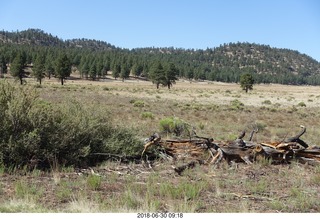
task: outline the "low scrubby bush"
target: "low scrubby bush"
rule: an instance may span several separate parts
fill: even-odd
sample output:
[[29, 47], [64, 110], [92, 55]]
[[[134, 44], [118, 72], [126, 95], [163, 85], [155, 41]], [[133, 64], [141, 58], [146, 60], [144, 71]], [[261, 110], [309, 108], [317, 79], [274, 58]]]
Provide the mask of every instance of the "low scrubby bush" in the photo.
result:
[[233, 110], [243, 110], [244, 108], [244, 104], [240, 101], [237, 99], [233, 99], [235, 100], [230, 101], [230, 109]]
[[154, 115], [152, 112], [142, 112], [141, 114], [141, 118], [146, 119], [154, 119], [155, 116]]
[[168, 134], [175, 134], [176, 136], [180, 136], [187, 132], [188, 134], [188, 124], [184, 121], [177, 117], [168, 117], [161, 120], [160, 121], [160, 130]]
[[69, 166], [70, 165], [77, 166], [89, 163], [95, 164], [108, 156], [98, 158], [97, 153], [105, 153], [116, 154], [120, 156], [131, 156], [141, 153], [141, 143], [138, 139], [133, 131], [127, 128], [116, 127], [106, 112], [96, 107], [79, 103], [75, 101], [66, 101], [66, 104], [56, 105], [51, 104], [40, 99], [38, 94], [34, 87], [22, 86], [17, 86], [6, 81], [0, 81], [0, 165], [7, 167], [22, 167], [26, 166], [33, 167], [39, 166], [44, 167], [49, 167], [53, 165]]

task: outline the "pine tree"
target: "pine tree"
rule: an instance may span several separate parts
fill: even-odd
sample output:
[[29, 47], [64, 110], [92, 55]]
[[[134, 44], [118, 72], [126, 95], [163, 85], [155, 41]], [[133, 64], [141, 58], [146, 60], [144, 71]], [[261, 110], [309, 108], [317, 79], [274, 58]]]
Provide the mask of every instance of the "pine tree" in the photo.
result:
[[7, 73], [7, 67], [6, 62], [4, 56], [0, 55], [0, 77], [4, 76], [2, 75], [6, 73]]
[[120, 64], [115, 62], [113, 65], [112, 70], [112, 75], [116, 80], [119, 76], [121, 71], [121, 67]]
[[151, 67], [149, 77], [151, 79], [152, 83], [156, 84], [157, 89], [158, 89], [160, 84], [166, 84], [166, 78], [165, 71], [161, 63], [159, 62], [157, 62]]
[[178, 74], [178, 70], [174, 64], [173, 63], [169, 63], [169, 64], [165, 70], [165, 79], [166, 79], [164, 84], [163, 85], [168, 87], [169, 90], [175, 82], [175, 81], [179, 79], [176, 77]]
[[10, 71], [12, 76], [20, 80], [20, 83], [22, 86], [23, 82], [23, 77], [25, 76], [24, 67], [24, 59], [23, 54], [19, 53], [18, 53], [16, 57], [14, 59], [11, 65]]
[[43, 55], [39, 54], [36, 59], [33, 66], [33, 75], [39, 82], [41, 86], [42, 80], [45, 76], [45, 72], [44, 74], [45, 68], [45, 57]]
[[49, 79], [50, 79], [52, 74], [54, 74], [54, 70], [55, 72], [53, 64], [52, 57], [51, 55], [47, 55], [46, 57], [45, 64], [45, 71]]
[[71, 64], [69, 59], [66, 54], [60, 54], [58, 58], [56, 63], [55, 70], [56, 77], [60, 79], [62, 85], [64, 84], [64, 80], [68, 77], [70, 76], [71, 72]]
[[94, 61], [93, 64], [92, 62], [90, 68], [89, 73], [89, 77], [93, 80], [95, 80], [97, 76], [96, 65]]
[[242, 89], [246, 91], [247, 94], [248, 90], [252, 90], [253, 88], [254, 80], [252, 75], [248, 73], [247, 73], [240, 75], [240, 85]]
[[83, 63], [81, 67], [80, 72], [81, 77], [86, 77], [84, 78], [88, 79], [89, 70], [90, 70], [88, 62], [87, 61]]
[[133, 75], [136, 76], [140, 76], [143, 71], [143, 66], [140, 64], [136, 63], [133, 65], [131, 70]]
[[120, 77], [122, 78], [122, 82], [123, 81], [128, 78], [129, 78], [130, 73], [130, 69], [128, 68], [126, 64], [122, 64], [121, 68]]

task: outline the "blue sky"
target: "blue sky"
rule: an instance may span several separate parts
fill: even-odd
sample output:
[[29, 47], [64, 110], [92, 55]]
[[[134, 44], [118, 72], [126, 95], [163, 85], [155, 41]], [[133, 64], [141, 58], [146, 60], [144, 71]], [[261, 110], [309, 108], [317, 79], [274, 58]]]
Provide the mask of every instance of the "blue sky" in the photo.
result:
[[62, 39], [83, 38], [102, 40], [123, 48], [152, 47], [169, 47], [203, 49], [217, 47], [222, 44], [232, 42], [248, 42], [268, 45], [272, 47], [293, 49], [308, 55], [320, 62], [320, 0], [185, 0], [57, 0], [0, 0], [0, 29], [9, 31], [24, 30], [30, 28], [39, 28]]

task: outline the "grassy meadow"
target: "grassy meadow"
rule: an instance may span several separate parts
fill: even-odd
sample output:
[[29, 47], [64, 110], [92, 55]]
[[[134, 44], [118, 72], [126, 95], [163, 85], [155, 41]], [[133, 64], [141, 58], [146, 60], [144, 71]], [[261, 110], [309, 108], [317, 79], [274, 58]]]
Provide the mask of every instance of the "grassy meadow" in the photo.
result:
[[[14, 168], [8, 169], [0, 168], [0, 212], [157, 212], [256, 212], [320, 212], [320, 167], [294, 162], [282, 165], [271, 165], [269, 161], [262, 160], [250, 165], [239, 163], [228, 164], [224, 162], [214, 166], [199, 166], [185, 171], [181, 177], [172, 170], [173, 163], [161, 160], [154, 161], [151, 169], [143, 163], [123, 163], [116, 160], [103, 162], [98, 165], [82, 169], [75, 166], [54, 166], [49, 170]], [[310, 145], [320, 145], [320, 87], [306, 86], [271, 85], [254, 85], [254, 89], [248, 93], [241, 90], [240, 85], [214, 82], [192, 82], [180, 80], [169, 90], [163, 87], [158, 89], [149, 82], [132, 79], [124, 81], [109, 79], [98, 81], [68, 80], [62, 87], [56, 79], [44, 80], [42, 86], [30, 78], [25, 86], [39, 93], [40, 99], [57, 107], [67, 105], [73, 101], [90, 107], [92, 119], [95, 114], [104, 115], [107, 121], [111, 120], [114, 127], [129, 129], [141, 141], [155, 132], [160, 132], [160, 120], [173, 116], [180, 119], [196, 129], [198, 135], [209, 137], [219, 140], [234, 140], [243, 129], [248, 133], [257, 127], [259, 131], [252, 139], [257, 142], [282, 140], [288, 136], [292, 136], [300, 130], [299, 125], [306, 125], [307, 131], [301, 138]], [[163, 137], [174, 138], [169, 133], [161, 133]]]

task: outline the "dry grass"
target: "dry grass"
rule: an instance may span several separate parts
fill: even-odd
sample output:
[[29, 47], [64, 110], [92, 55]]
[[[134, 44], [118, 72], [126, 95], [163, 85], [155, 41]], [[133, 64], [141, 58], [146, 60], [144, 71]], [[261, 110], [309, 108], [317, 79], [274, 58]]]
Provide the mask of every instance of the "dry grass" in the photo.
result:
[[[319, 126], [319, 121], [314, 119], [320, 110], [320, 88], [311, 86], [265, 85], [255, 85], [253, 91], [247, 94], [241, 90], [239, 85], [235, 84], [195, 82], [178, 81], [171, 90], [164, 88], [157, 90], [150, 82], [130, 80], [124, 82], [112, 80], [102, 81], [83, 81], [79, 80], [67, 81], [66, 85], [62, 87], [55, 79], [45, 81], [43, 86], [39, 89], [43, 98], [56, 103], [67, 101], [71, 99], [77, 99], [88, 104], [94, 104], [111, 114], [120, 126], [128, 126], [138, 131], [142, 139], [159, 130], [159, 121], [164, 118], [174, 116], [184, 120], [196, 128], [199, 134], [213, 137], [217, 139], [231, 139], [243, 130], [251, 131], [255, 127], [259, 127], [260, 132], [256, 136], [256, 141], [275, 140], [280, 140], [297, 132], [298, 126], [302, 124], [307, 127], [307, 132], [304, 137], [311, 144], [320, 144], [317, 137], [320, 133]], [[244, 104], [240, 107], [234, 105], [234, 101]], [[151, 115], [152, 119], [142, 118], [146, 114]], [[301, 102], [305, 103], [306, 107], [298, 106]], [[269, 101], [272, 104], [264, 104]]]
[[[122, 164], [110, 162], [94, 169], [100, 175], [99, 182], [95, 181], [88, 183], [88, 173], [77, 174], [74, 169], [49, 173], [37, 173], [25, 178], [19, 192], [24, 195], [18, 199], [13, 182], [21, 180], [20, 175], [1, 173], [0, 184], [0, 197], [1, 212], [14, 212], [18, 211], [31, 212], [152, 212], [156, 211], [183, 212], [320, 212], [320, 168], [296, 163], [285, 165], [271, 166], [268, 161], [263, 160], [251, 165], [222, 163], [217, 166], [200, 166], [186, 171], [179, 177], [172, 169], [172, 163], [155, 162], [152, 170], [140, 164]], [[245, 94], [237, 84], [211, 83], [204, 82], [194, 83], [180, 81], [170, 90], [163, 88], [158, 90], [149, 82], [129, 80], [124, 82], [111, 80], [94, 82], [77, 80], [69, 81], [62, 87], [57, 80], [45, 80], [41, 87], [37, 86], [42, 98], [56, 104], [73, 99], [77, 99], [86, 104], [91, 104], [111, 115], [120, 126], [130, 127], [136, 131], [141, 138], [145, 138], [160, 130], [159, 121], [167, 117], [176, 116], [196, 128], [198, 135], [212, 137], [218, 140], [233, 140], [242, 129], [249, 132], [254, 128], [259, 127], [259, 133], [255, 135], [254, 140], [259, 141], [281, 140], [287, 136], [295, 135], [301, 124], [307, 126], [307, 131], [302, 138], [311, 145], [320, 145], [320, 120], [316, 119], [320, 111], [320, 87], [272, 85], [255, 85], [252, 92]], [[36, 186], [38, 191], [34, 196], [31, 184]], [[27, 86], [35, 86], [36, 82], [30, 80]], [[20, 211], [16, 206], [22, 206]]]

